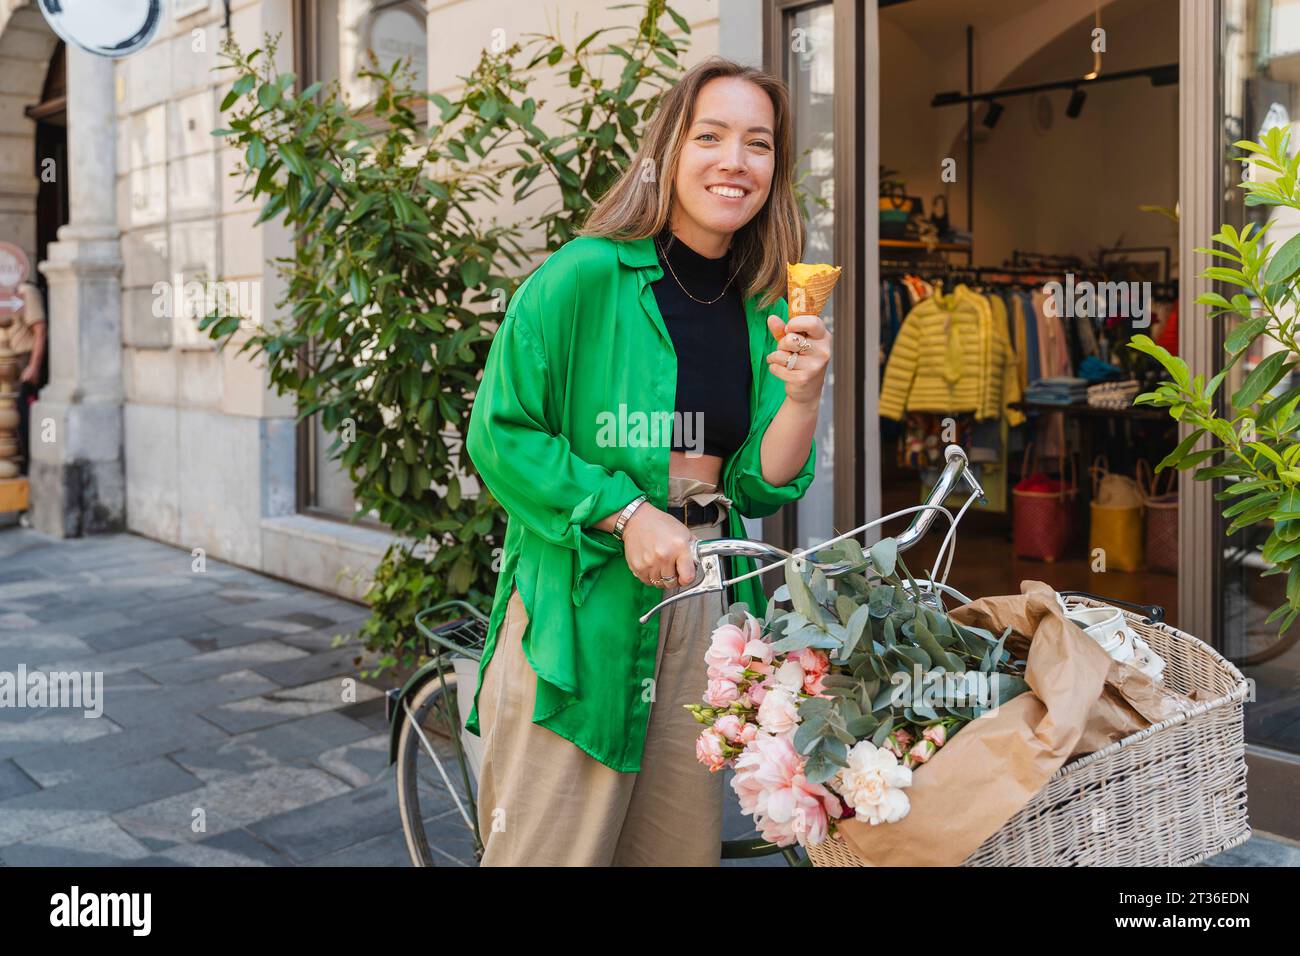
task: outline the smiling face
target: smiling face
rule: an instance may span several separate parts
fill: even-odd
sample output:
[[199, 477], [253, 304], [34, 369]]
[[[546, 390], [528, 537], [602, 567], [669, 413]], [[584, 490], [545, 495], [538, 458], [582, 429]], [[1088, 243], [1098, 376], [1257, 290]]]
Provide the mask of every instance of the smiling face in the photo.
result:
[[754, 83], [736, 77], [718, 77], [701, 86], [677, 165], [671, 225], [675, 234], [700, 254], [717, 259], [727, 251], [733, 234], [750, 221], [763, 207], [769, 195], [775, 166], [774, 111], [770, 97]]

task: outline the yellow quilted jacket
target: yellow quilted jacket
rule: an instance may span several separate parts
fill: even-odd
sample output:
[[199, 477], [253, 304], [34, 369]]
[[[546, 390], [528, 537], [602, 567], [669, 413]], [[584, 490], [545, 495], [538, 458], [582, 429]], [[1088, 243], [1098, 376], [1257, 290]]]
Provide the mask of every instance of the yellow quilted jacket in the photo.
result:
[[986, 298], [959, 284], [951, 294], [933, 296], [921, 302], [908, 314], [893, 344], [885, 371], [879, 405], [880, 416], [901, 420], [907, 411], [946, 413], [973, 412], [977, 420], [1005, 416], [1012, 427], [1024, 422], [1024, 415], [1006, 406], [1021, 399], [1017, 359], [1009, 338], [1005, 314], [996, 318]]

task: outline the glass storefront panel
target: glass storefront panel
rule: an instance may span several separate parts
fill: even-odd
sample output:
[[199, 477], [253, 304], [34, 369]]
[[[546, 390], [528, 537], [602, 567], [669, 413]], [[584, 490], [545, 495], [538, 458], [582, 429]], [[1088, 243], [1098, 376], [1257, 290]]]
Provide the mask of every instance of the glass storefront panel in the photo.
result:
[[[1260, 226], [1272, 218], [1268, 239], [1277, 246], [1300, 231], [1300, 212], [1269, 206], [1246, 207], [1240, 187], [1244, 166], [1229, 157], [1241, 154], [1230, 144], [1241, 139], [1256, 140], [1272, 127], [1289, 125], [1300, 117], [1300, 0], [1224, 0], [1222, 20], [1223, 120], [1221, 130], [1223, 165], [1222, 221], [1240, 228], [1250, 221]], [[1237, 663], [1256, 686], [1255, 702], [1246, 708], [1246, 735], [1249, 742], [1300, 754], [1300, 620], [1279, 639], [1276, 624], [1264, 623], [1271, 611], [1285, 601], [1285, 575], [1260, 576], [1267, 566], [1258, 553], [1270, 529], [1251, 527], [1227, 539], [1222, 562], [1222, 651]], [[1273, 349], [1259, 347], [1233, 370], [1236, 384]], [[1276, 388], [1279, 393], [1300, 383], [1300, 375], [1293, 374]], [[1293, 136], [1292, 152], [1300, 145], [1299, 128]], [[1230, 393], [1233, 381], [1223, 391]]]
[[[834, 34], [833, 5], [828, 2], [787, 12], [784, 35], [789, 37], [784, 70], [793, 112], [797, 180], [804, 200], [808, 237], [802, 260], [808, 262], [834, 262], [835, 213], [834, 206]], [[834, 493], [834, 368], [828, 369], [815, 439], [817, 450], [816, 476], [806, 495], [797, 503], [797, 546], [806, 547], [833, 537]], [[833, 336], [837, 294], [833, 294], [821, 317]]]

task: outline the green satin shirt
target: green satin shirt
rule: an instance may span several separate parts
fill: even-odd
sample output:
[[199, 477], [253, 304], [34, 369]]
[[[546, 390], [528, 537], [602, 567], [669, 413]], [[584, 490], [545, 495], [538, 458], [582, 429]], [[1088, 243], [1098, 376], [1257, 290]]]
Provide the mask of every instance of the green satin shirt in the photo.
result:
[[[658, 614], [641, 625], [637, 618], [663, 599], [662, 591], [635, 578], [624, 559], [620, 540], [593, 525], [643, 493], [661, 510], [666, 507], [677, 368], [675, 352], [650, 285], [663, 275], [651, 237], [630, 241], [580, 236], [550, 255], [518, 288], [494, 337], [471, 413], [465, 448], [487, 489], [505, 508], [508, 518], [501, 569], [479, 671], [480, 687], [513, 586], [519, 589], [529, 620], [521, 646], [538, 679], [533, 722], [565, 737], [600, 762], [620, 772], [638, 772], [646, 736], [660, 623]], [[814, 478], [815, 444], [799, 474], [786, 486], [773, 486], [762, 479], [761, 439], [785, 398], [785, 384], [766, 369], [765, 356], [776, 347], [765, 320], [769, 313], [789, 318], [784, 297], [760, 314], [757, 294], [744, 302], [752, 370], [750, 431], [743, 445], [724, 461], [721, 491], [733, 502], [727, 535], [745, 537], [741, 516], [760, 518], [801, 497]], [[767, 603], [758, 577], [734, 585], [732, 597], [762, 616]], [[466, 728], [479, 735], [477, 692]], [[733, 574], [754, 569], [752, 559], [735, 558]]]

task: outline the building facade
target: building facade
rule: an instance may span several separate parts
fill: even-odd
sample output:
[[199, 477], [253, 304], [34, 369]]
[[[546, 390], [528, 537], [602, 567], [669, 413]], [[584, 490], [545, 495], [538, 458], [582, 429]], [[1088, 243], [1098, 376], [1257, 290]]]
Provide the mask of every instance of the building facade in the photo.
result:
[[[574, 41], [600, 26], [626, 23], [631, 12], [588, 0], [528, 3], [511, 0], [164, 0], [165, 23], [145, 51], [116, 62], [64, 47], [29, 1], [0, 0], [0, 236], [26, 249], [46, 285], [50, 326], [48, 376], [33, 415], [31, 521], [42, 532], [65, 537], [123, 529], [333, 593], [358, 598], [392, 535], [355, 509], [346, 481], [322, 451], [330, 442], [314, 421], [298, 425], [288, 397], [276, 397], [257, 361], [214, 346], [178, 308], [159, 308], [160, 295], [202, 277], [234, 282], [268, 315], [280, 295], [273, 260], [291, 249], [292, 237], [273, 224], [254, 227], [257, 210], [238, 198], [237, 155], [211, 134], [228, 84], [215, 69], [227, 34], [247, 48], [278, 34], [281, 66], [308, 80], [336, 78], [358, 103], [368, 94], [356, 71], [369, 49], [384, 61], [407, 56], [432, 92], [452, 92], [486, 45], [553, 29]], [[880, 233], [881, 170], [893, 167], [927, 205], [942, 192], [946, 216], [967, 235], [954, 244], [959, 263], [1000, 265], [1029, 248], [1081, 254], [1096, 245], [1165, 250], [1165, 278], [1178, 280], [1179, 351], [1197, 370], [1218, 367], [1222, 335], [1194, 299], [1209, 287], [1193, 249], [1242, 211], [1226, 146], [1300, 110], [1300, 4], [1285, 0], [1010, 0], [984, 4], [953, 0], [682, 0], [674, 5], [692, 26], [688, 64], [715, 53], [769, 68], [787, 79], [794, 107], [802, 187], [814, 198], [806, 260], [839, 263], [845, 270], [829, 311], [837, 348], [818, 436], [818, 477], [805, 501], [753, 530], [774, 541], [804, 546], [878, 515], [891, 501], [892, 434], [882, 431], [878, 403], [888, 311], [881, 287], [905, 249]], [[1179, 492], [1177, 575], [1161, 584], [1176, 623], [1258, 670], [1261, 722], [1252, 725], [1252, 796], [1300, 781], [1300, 700], [1292, 689], [1300, 648], [1266, 643], [1249, 607], [1256, 567], [1225, 543], [1210, 485], [1187, 481]], [[981, 102], [937, 109], [934, 94], [1008, 90], [1082, 76], [1091, 64], [1103, 74], [1150, 68], [1151, 77], [1089, 88], [1086, 102], [1067, 90], [1004, 100], [1005, 120]], [[1140, 586], [1111, 574], [1095, 586], [1131, 595]], [[530, 95], [563, 99], [544, 70]], [[527, 208], [484, 210], [485, 215], [528, 215], [548, 200], [538, 195]], [[1138, 210], [1142, 206], [1178, 207], [1177, 221]], [[1008, 564], [1010, 577], [1051, 574]]]

